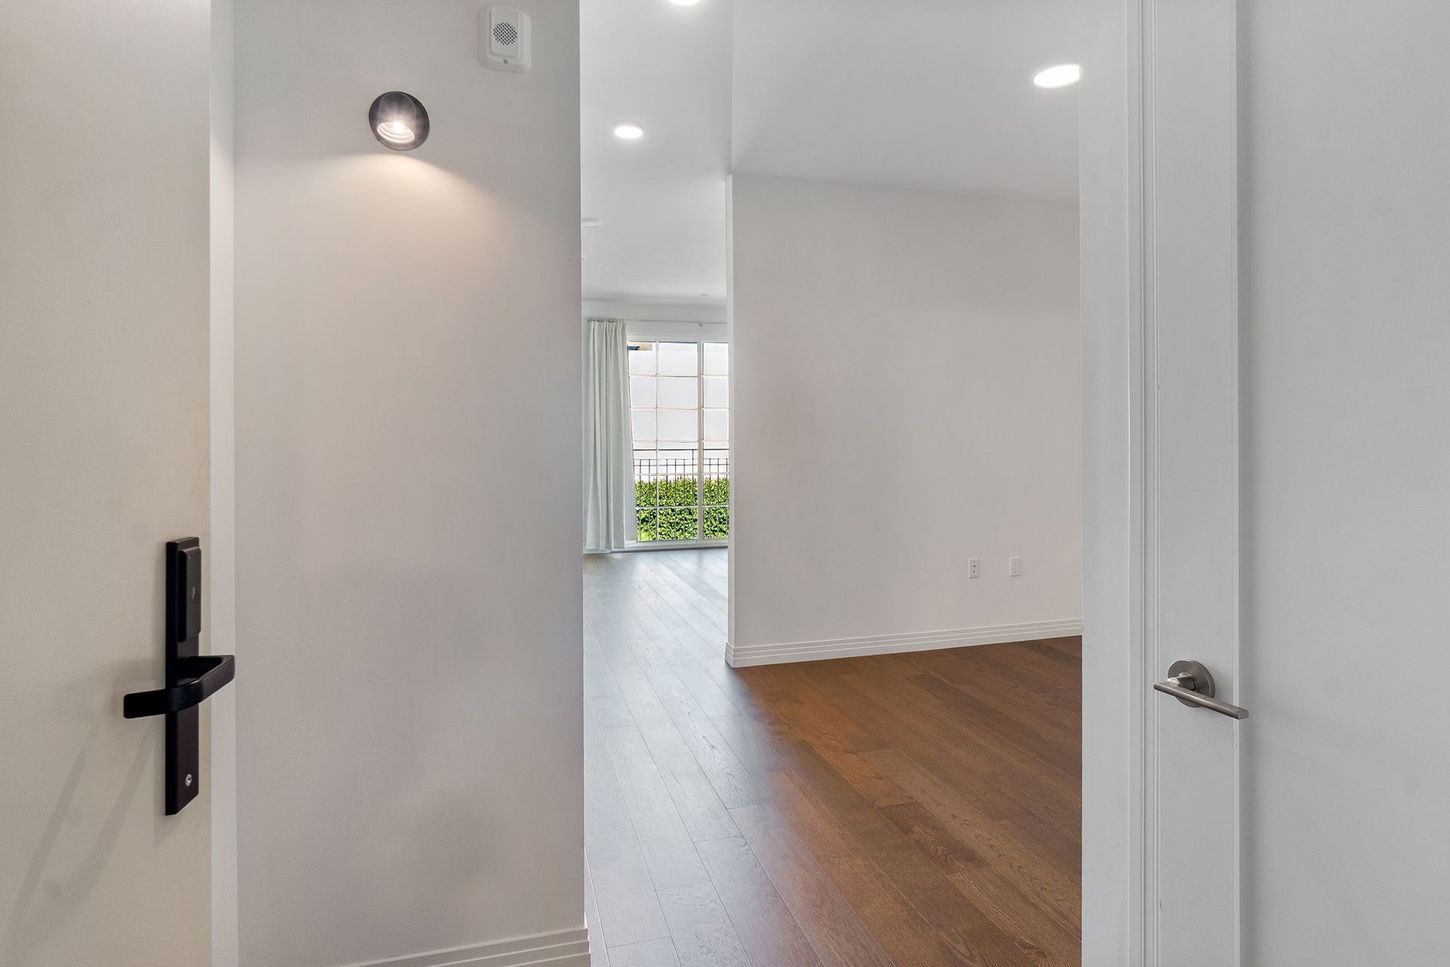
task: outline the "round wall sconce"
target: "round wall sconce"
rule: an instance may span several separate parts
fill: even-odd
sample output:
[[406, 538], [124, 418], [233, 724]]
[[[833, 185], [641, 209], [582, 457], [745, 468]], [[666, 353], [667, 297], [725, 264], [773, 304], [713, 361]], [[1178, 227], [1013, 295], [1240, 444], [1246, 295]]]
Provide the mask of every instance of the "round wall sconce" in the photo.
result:
[[427, 111], [418, 99], [404, 92], [390, 91], [375, 99], [369, 110], [369, 124], [378, 142], [391, 150], [402, 151], [412, 150], [424, 143], [428, 136], [430, 127]]

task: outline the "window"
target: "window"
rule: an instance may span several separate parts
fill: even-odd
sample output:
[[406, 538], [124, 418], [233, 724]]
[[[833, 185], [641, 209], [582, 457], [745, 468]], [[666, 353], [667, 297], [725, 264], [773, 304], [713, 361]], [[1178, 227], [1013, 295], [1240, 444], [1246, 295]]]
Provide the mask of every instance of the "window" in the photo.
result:
[[729, 533], [729, 453], [728, 344], [687, 341], [631, 341], [629, 348], [636, 507], [636, 542], [709, 543], [724, 541]]

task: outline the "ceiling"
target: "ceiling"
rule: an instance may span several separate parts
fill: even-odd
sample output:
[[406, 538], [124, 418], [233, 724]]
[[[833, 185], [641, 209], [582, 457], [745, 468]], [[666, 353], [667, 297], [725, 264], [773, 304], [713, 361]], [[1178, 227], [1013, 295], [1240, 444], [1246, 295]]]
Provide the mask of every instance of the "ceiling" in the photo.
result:
[[[583, 285], [585, 298], [723, 302], [725, 291], [726, 227], [726, 181], [730, 168], [730, 88], [731, 10], [729, 0], [704, 0], [696, 6], [680, 7], [663, 0], [582, 0], [581, 5], [581, 97], [582, 215], [601, 219], [601, 227], [583, 230]], [[627, 143], [612, 136], [612, 126], [619, 120], [639, 121], [647, 132], [641, 140]]]
[[[1031, 85], [1032, 74], [1048, 65], [1076, 59], [1076, 13], [1074, 0], [707, 0], [684, 8], [662, 0], [586, 0], [581, 5], [581, 100], [584, 215], [602, 219], [602, 227], [584, 230], [584, 292], [590, 298], [722, 302], [725, 294], [726, 178], [731, 171], [1071, 202], [1076, 199], [1076, 89], [1045, 91]], [[646, 136], [632, 144], [613, 138], [611, 125], [626, 118], [644, 124]]]

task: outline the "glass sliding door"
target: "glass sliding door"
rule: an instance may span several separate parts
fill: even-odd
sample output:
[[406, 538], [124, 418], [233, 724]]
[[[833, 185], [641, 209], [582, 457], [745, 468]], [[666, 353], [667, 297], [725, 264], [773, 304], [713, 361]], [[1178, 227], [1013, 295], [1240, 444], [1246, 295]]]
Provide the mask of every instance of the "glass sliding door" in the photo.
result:
[[729, 534], [729, 445], [728, 344], [692, 341], [632, 341], [629, 345], [637, 544], [695, 544], [724, 542]]

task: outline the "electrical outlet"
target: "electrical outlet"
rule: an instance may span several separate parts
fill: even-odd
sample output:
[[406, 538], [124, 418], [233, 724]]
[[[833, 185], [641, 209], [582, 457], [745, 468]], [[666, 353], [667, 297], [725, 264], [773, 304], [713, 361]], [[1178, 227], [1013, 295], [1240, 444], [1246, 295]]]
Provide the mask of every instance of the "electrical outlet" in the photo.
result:
[[970, 558], [968, 562], [968, 579], [976, 579], [980, 578], [980, 560], [977, 558]]
[[1009, 577], [1020, 577], [1022, 573], [1021, 557], [1016, 556], [1009, 557]]

